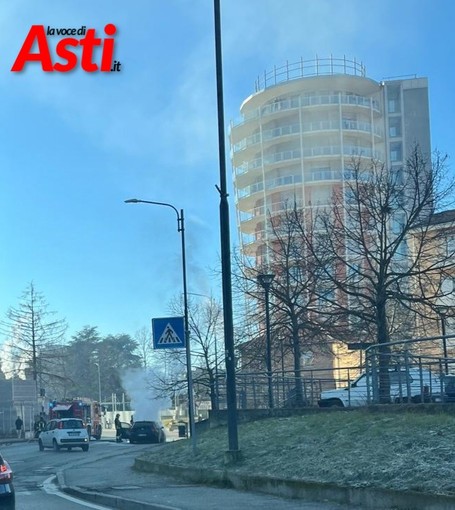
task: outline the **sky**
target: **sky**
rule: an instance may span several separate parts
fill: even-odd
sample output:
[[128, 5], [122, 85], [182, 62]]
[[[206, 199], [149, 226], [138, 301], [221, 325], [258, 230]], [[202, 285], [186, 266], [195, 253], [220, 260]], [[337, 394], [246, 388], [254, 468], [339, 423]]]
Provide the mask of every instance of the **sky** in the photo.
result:
[[[18, 306], [21, 294], [32, 281], [57, 316], [68, 321], [70, 338], [87, 325], [97, 327], [101, 335], [128, 333], [133, 336], [140, 328], [150, 328], [152, 318], [171, 316], [169, 302], [182, 294], [181, 240], [174, 210], [164, 206], [123, 203], [128, 198], [164, 202], [184, 211], [189, 293], [220, 296], [220, 282], [219, 181], [213, 1], [203, 0], [0, 0], [0, 321], [10, 307]], [[455, 157], [455, 133], [452, 120], [455, 114], [455, 2], [451, 0], [382, 0], [378, 2], [359, 0], [221, 0], [224, 100], [227, 139], [230, 121], [239, 119], [239, 106], [254, 90], [255, 79], [265, 70], [304, 58], [345, 57], [363, 61], [369, 77], [375, 80], [406, 75], [426, 76], [429, 80], [432, 147], [450, 155], [449, 165]], [[105, 38], [104, 26], [115, 24], [114, 59], [121, 64], [119, 72], [84, 72], [79, 47], [77, 66], [70, 72], [44, 72], [38, 62], [26, 63], [22, 72], [10, 71], [33, 24], [56, 28], [95, 28], [97, 37]], [[238, 245], [231, 165], [227, 160], [232, 250]], [[48, 35], [52, 64], [61, 61], [54, 48], [62, 36]], [[101, 62], [100, 51], [94, 51], [93, 62]]]

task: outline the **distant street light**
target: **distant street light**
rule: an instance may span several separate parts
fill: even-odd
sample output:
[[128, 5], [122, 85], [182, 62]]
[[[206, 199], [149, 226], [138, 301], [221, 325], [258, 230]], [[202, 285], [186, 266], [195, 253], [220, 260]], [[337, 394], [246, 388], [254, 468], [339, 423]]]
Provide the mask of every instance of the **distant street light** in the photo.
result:
[[94, 363], [98, 370], [98, 387], [99, 399], [100, 413], [101, 411], [101, 402], [102, 398], [101, 385], [100, 366], [100, 364], [98, 363]]
[[188, 391], [188, 409], [190, 432], [192, 443], [193, 451], [196, 451], [196, 437], [194, 411], [193, 390], [191, 363], [190, 336], [189, 328], [188, 305], [188, 296], [187, 285], [186, 266], [185, 243], [184, 212], [181, 208], [180, 212], [172, 204], [154, 201], [142, 200], [134, 198], [125, 200], [125, 203], [143, 203], [168, 207], [174, 210], [176, 214], [178, 231], [181, 235], [182, 272], [183, 278], [184, 315], [185, 336], [186, 348], [187, 379]]
[[265, 308], [266, 330], [266, 363], [267, 367], [268, 389], [269, 409], [274, 407], [272, 377], [271, 343], [270, 327], [269, 304], [269, 291], [272, 283], [275, 276], [274, 274], [259, 274], [257, 277], [258, 282], [263, 288], [265, 292]]

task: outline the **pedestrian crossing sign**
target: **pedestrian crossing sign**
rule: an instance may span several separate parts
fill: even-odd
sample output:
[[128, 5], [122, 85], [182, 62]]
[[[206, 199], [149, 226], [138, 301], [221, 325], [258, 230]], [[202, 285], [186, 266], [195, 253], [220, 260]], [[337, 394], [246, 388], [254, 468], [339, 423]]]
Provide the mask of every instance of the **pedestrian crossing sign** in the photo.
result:
[[158, 318], [152, 319], [153, 345], [154, 349], [168, 349], [185, 348], [186, 344], [185, 345], [184, 317], [169, 317], [167, 318]]

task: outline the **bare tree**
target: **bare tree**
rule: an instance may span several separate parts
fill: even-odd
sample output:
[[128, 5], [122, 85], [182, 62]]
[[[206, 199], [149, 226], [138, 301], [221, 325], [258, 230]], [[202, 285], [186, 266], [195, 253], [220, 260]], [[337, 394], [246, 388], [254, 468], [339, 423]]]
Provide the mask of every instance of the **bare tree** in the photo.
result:
[[49, 311], [47, 303], [42, 293], [36, 291], [34, 284], [30, 283], [22, 295], [19, 305], [8, 310], [5, 320], [1, 322], [1, 332], [6, 336], [6, 342], [10, 347], [11, 358], [9, 361], [13, 375], [21, 373], [31, 372], [33, 379], [36, 383], [36, 389], [43, 388], [46, 381], [55, 379], [61, 381], [65, 379], [65, 375], [56, 371], [57, 361], [61, 361], [64, 355], [63, 346], [67, 325], [65, 319], [55, 319], [56, 312]]
[[137, 351], [141, 361], [143, 367], [146, 368], [150, 367], [153, 349], [152, 344], [152, 340], [151, 336], [150, 329], [144, 327], [135, 332], [134, 339], [138, 346]]
[[206, 298], [201, 302], [196, 303], [193, 299], [189, 305], [189, 326], [191, 338], [192, 356], [194, 369], [194, 376], [193, 381], [196, 388], [199, 387], [200, 391], [209, 397], [212, 409], [219, 409], [219, 393], [218, 378], [223, 358], [224, 349], [219, 350], [218, 345], [219, 341], [223, 336], [223, 316], [221, 303], [212, 297]]
[[[218, 377], [223, 358], [222, 353], [218, 351], [218, 343], [222, 335], [222, 310], [221, 305], [216, 299], [207, 297], [202, 301], [190, 299], [188, 303], [188, 312], [193, 380], [195, 392], [199, 394], [199, 400], [210, 400], [212, 409], [217, 409], [219, 404]], [[183, 350], [166, 349], [154, 350], [152, 357], [153, 376], [150, 380], [150, 385], [155, 391], [157, 397], [168, 397], [176, 393], [181, 394], [187, 386], [186, 371], [186, 356]], [[170, 303], [170, 311], [179, 315], [183, 315], [183, 305], [181, 299], [176, 299]]]
[[[422, 156], [419, 147], [415, 147], [404, 166], [396, 170], [374, 161], [365, 168], [359, 159], [352, 162], [352, 168], [344, 183], [334, 194], [332, 207], [321, 216], [320, 229], [310, 236], [303, 228], [301, 234], [313, 256], [325, 266], [324, 279], [336, 288], [335, 294], [319, 296], [329, 307], [335, 324], [348, 331], [359, 333], [379, 344], [379, 395], [381, 403], [389, 400], [389, 340], [411, 334], [410, 326], [416, 314], [423, 314], [442, 290], [434, 282], [453, 272], [454, 263], [453, 254], [441, 253], [436, 257], [433, 248], [437, 234], [431, 228], [433, 214], [448, 200], [454, 189], [453, 182], [446, 181], [445, 159], [437, 155], [432, 163]], [[327, 265], [327, 253], [331, 258], [331, 263]], [[393, 320], [398, 314], [399, 321]]]
[[[272, 339], [272, 356], [275, 362], [280, 358], [282, 363], [285, 356], [291, 355], [295, 385], [293, 393], [293, 404], [299, 406], [304, 404], [302, 381], [301, 359], [303, 354], [330, 352], [331, 338], [326, 325], [326, 319], [320, 307], [320, 296], [331, 291], [324, 282], [327, 262], [321, 253], [317, 258], [307, 249], [306, 239], [312, 237], [315, 221], [314, 212], [306, 212], [295, 203], [278, 214], [269, 215], [268, 221], [269, 239], [266, 254], [261, 265], [248, 264], [247, 260], [238, 263], [239, 272], [236, 281], [244, 293], [261, 306], [255, 306], [250, 320], [257, 325], [264, 324], [265, 293], [257, 282], [259, 274], [272, 272], [275, 276], [269, 292], [270, 296]], [[262, 359], [262, 368], [265, 363], [265, 335], [256, 329], [256, 338], [250, 342], [253, 348], [250, 352], [256, 352], [255, 358], [250, 358], [250, 363], [255, 359]], [[306, 237], [300, 236], [303, 230]]]

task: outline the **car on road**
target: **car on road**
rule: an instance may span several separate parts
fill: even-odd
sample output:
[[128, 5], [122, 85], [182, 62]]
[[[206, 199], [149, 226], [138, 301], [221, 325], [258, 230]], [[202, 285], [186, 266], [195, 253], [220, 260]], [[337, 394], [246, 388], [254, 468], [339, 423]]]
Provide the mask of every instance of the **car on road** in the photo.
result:
[[130, 436], [131, 424], [126, 422], [120, 422], [121, 428], [121, 438], [122, 440], [126, 440], [130, 438]]
[[46, 426], [44, 431], [40, 433], [38, 441], [40, 451], [44, 451], [45, 448], [53, 448], [56, 452], [63, 448], [70, 450], [74, 447], [80, 447], [84, 451], [89, 451], [89, 438], [87, 430], [82, 420], [74, 418], [51, 419]]
[[4, 458], [0, 453], [0, 508], [3, 510], [15, 510], [15, 494], [13, 482], [13, 473], [11, 468], [8, 462]]
[[166, 441], [166, 437], [163, 426], [159, 422], [155, 421], [135, 421], [129, 432], [129, 439], [130, 443], [163, 443]]

